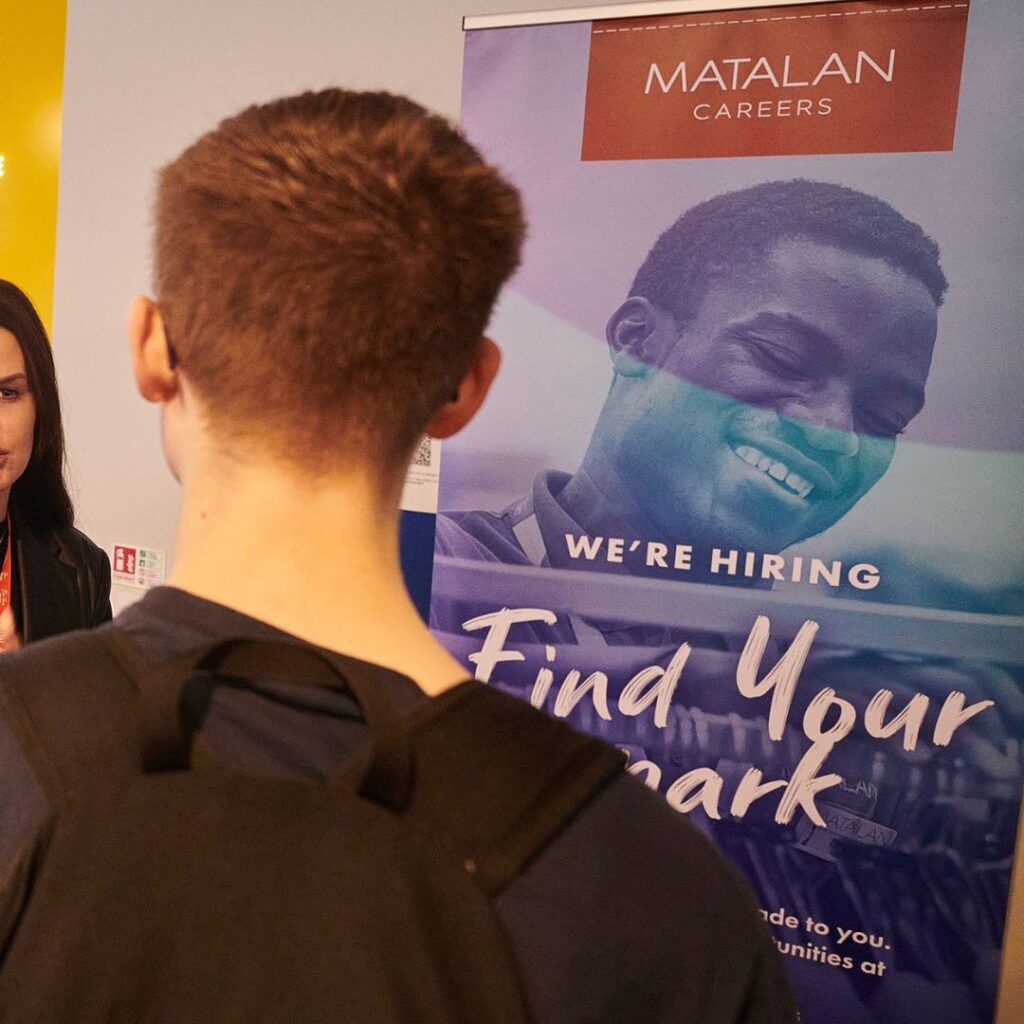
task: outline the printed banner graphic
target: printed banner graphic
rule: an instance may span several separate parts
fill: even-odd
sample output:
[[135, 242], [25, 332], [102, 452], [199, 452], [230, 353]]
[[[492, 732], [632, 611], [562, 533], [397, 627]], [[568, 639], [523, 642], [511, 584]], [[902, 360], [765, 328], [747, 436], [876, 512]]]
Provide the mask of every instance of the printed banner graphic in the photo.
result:
[[1024, 570], [1021, 541], [1024, 429], [1020, 408], [1024, 188], [1013, 96], [1021, 96], [1023, 8], [1014, 1], [849, 3], [479, 31], [467, 34], [462, 117], [470, 139], [522, 189], [532, 226], [522, 268], [504, 295], [490, 332], [504, 349], [504, 369], [478, 421], [444, 446], [430, 612], [433, 630], [473, 674], [623, 748], [632, 772], [706, 833], [749, 879], [786, 962], [807, 1024], [990, 1024], [993, 1018], [1021, 793], [1024, 726]]

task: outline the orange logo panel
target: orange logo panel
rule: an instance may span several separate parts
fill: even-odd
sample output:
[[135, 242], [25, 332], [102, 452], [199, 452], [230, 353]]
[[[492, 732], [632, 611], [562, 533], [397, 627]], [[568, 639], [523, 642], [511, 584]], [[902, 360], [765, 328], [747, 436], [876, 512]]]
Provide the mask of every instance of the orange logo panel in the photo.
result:
[[604, 160], [952, 150], [969, 0], [939, 2], [841, 3], [595, 22], [592, 30], [582, 152], [583, 160]]

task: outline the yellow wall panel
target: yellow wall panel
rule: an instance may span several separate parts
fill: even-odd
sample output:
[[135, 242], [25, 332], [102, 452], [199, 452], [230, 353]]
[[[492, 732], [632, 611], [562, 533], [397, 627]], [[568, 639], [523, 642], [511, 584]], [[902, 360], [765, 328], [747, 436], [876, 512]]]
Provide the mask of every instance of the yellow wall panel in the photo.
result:
[[0, 154], [3, 160], [0, 181], [0, 277], [14, 281], [30, 295], [49, 331], [52, 315], [60, 140], [66, 0], [0, 0]]

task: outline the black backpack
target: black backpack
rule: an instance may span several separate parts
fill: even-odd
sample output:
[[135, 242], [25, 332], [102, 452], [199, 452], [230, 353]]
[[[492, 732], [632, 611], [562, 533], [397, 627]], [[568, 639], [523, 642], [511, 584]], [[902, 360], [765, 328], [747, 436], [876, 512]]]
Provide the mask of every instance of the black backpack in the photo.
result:
[[[518, 972], [492, 903], [497, 896], [602, 787], [623, 770], [619, 753], [496, 691], [470, 681], [399, 715], [349, 659], [298, 644], [245, 640], [223, 643], [187, 664], [147, 665], [115, 624], [4, 657], [5, 716], [34, 763], [56, 813], [32, 869], [25, 905], [0, 967], [0, 1020], [6, 1024], [177, 1024], [398, 1024], [521, 1022], [529, 1020]], [[183, 735], [177, 717], [182, 683], [196, 674], [229, 686], [264, 677], [346, 689], [357, 700], [373, 740], [327, 783], [252, 776], [225, 770], [189, 770], [191, 738]]]

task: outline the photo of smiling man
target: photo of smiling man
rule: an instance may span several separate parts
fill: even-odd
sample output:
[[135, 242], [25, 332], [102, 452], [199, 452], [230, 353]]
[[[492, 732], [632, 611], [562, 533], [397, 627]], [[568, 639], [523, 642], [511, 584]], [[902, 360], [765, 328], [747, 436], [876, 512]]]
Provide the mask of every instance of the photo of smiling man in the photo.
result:
[[[679, 579], [682, 567], [687, 581], [766, 588], [779, 578], [794, 580], [794, 566], [776, 555], [834, 525], [880, 480], [892, 460], [898, 436], [923, 406], [940, 306], [947, 286], [936, 245], [923, 230], [880, 199], [841, 185], [800, 179], [770, 182], [718, 195], [688, 210], [658, 238], [637, 272], [627, 297], [609, 318], [606, 329], [613, 379], [582, 462], [574, 474], [548, 470], [537, 475], [531, 493], [499, 512], [452, 511], [438, 518], [438, 554], [515, 565], [586, 569]], [[538, 626], [534, 637], [543, 643], [599, 636], [608, 644], [658, 643], [649, 627], [575, 617], [570, 621]], [[434, 626], [452, 634], [473, 610], [467, 604], [434, 601]], [[603, 557], [590, 557], [594, 538], [643, 538]], [[843, 582], [862, 588], [872, 583], [864, 571]]]

